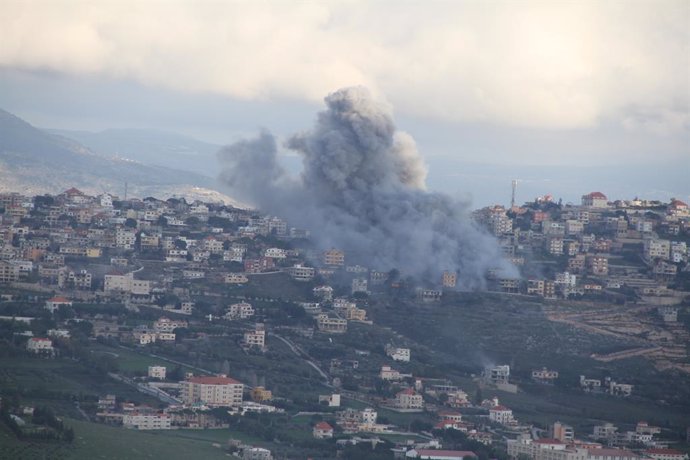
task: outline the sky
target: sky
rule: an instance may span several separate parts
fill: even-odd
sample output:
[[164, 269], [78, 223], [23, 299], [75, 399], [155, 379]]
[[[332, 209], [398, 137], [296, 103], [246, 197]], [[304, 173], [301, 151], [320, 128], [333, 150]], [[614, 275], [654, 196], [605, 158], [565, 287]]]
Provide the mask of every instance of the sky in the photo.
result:
[[510, 179], [519, 178], [524, 201], [547, 192], [571, 202], [594, 187], [610, 195], [644, 193], [660, 199], [671, 195], [690, 200], [690, 70], [690, 1], [454, 1], [230, 2], [172, 0], [134, 1], [3, 0], [0, 4], [0, 107], [45, 128], [97, 130], [124, 127], [166, 129], [224, 145], [265, 127], [283, 138], [311, 126], [325, 96], [345, 86], [363, 85], [392, 109], [398, 127], [413, 136], [429, 167], [428, 188], [471, 197], [478, 204], [510, 197]]

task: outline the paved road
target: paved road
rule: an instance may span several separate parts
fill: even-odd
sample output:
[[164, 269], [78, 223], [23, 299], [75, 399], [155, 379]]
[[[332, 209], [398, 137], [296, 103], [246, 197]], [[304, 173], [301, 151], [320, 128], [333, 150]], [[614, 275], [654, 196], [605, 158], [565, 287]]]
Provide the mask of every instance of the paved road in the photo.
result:
[[281, 336], [271, 332], [269, 332], [269, 336], [275, 337], [285, 343], [291, 350], [294, 354], [301, 358], [309, 365], [319, 373], [326, 382], [326, 386], [332, 387], [330, 380], [327, 374], [313, 361], [309, 355], [296, 345], [287, 339]]

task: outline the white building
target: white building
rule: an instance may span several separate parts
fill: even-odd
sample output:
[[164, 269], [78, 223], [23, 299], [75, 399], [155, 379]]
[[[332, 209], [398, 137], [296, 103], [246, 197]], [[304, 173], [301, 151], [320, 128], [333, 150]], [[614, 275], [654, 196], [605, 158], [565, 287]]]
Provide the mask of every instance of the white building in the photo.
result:
[[142, 430], [152, 430], [171, 429], [171, 419], [166, 413], [148, 414], [138, 413], [125, 413], [123, 416], [123, 427], [128, 428]]
[[153, 328], [155, 332], [160, 333], [169, 333], [173, 332], [176, 328], [187, 328], [189, 323], [185, 320], [173, 320], [166, 317], [162, 317], [153, 323]]
[[294, 279], [298, 281], [309, 281], [313, 279], [315, 275], [315, 269], [311, 267], [307, 267], [300, 264], [297, 264], [287, 269], [287, 273]]
[[255, 315], [255, 311], [251, 304], [244, 302], [240, 302], [229, 306], [225, 316], [226, 319], [246, 319]]
[[165, 366], [148, 366], [148, 377], [163, 380], [165, 380], [166, 376], [166, 370], [167, 370]]
[[500, 405], [497, 405], [489, 409], [489, 418], [491, 421], [505, 425], [509, 425], [515, 422], [513, 415], [512, 410], [504, 406]]
[[351, 290], [352, 294], [359, 293], [368, 293], [368, 280], [364, 278], [354, 278], [352, 281]]
[[45, 338], [32, 337], [28, 340], [27, 345], [27, 350], [32, 353], [41, 354], [52, 355], [54, 352], [53, 344], [51, 339]]
[[669, 240], [659, 239], [644, 239], [644, 255], [647, 260], [652, 260], [656, 258], [660, 258], [665, 260], [669, 260], [670, 256], [671, 243]]
[[264, 448], [258, 447], [250, 447], [242, 450], [241, 460], [273, 460], [272, 454], [270, 450]]
[[47, 300], [45, 304], [45, 308], [52, 313], [59, 309], [60, 307], [65, 306], [72, 306], [73, 302], [64, 297], [57, 296]]
[[347, 330], [347, 319], [329, 317], [327, 314], [322, 314], [317, 315], [317, 326], [320, 332], [335, 333], [345, 333]]
[[535, 460], [588, 460], [588, 451], [585, 449], [570, 447], [561, 441], [554, 439], [545, 439], [531, 440], [528, 435], [524, 435], [515, 440], [507, 440], [507, 447], [508, 455], [512, 460], [522, 456]]
[[408, 388], [396, 394], [395, 406], [400, 409], [409, 410], [422, 410], [424, 406], [423, 398], [422, 395], [416, 393], [412, 388]]
[[264, 251], [264, 256], [276, 259], [285, 259], [287, 256], [286, 250], [278, 248], [269, 248]]
[[264, 350], [265, 346], [265, 331], [263, 323], [256, 324], [256, 325], [254, 330], [244, 332], [243, 343], [245, 346], [252, 347], [258, 347]]
[[608, 201], [606, 195], [600, 192], [593, 192], [582, 196], [582, 206], [586, 207], [597, 208], [604, 208], [608, 207]]
[[397, 361], [410, 362], [410, 348], [404, 348], [394, 347], [389, 344], [386, 348], [386, 354], [394, 360]]
[[249, 281], [248, 277], [243, 274], [237, 273], [230, 273], [226, 275], [225, 276], [224, 280], [226, 284], [243, 284], [248, 282]]
[[132, 272], [131, 272], [126, 274], [113, 273], [105, 275], [104, 286], [104, 292], [108, 293], [111, 292], [125, 292], [137, 295], [150, 295], [150, 282], [146, 280], [135, 280]]

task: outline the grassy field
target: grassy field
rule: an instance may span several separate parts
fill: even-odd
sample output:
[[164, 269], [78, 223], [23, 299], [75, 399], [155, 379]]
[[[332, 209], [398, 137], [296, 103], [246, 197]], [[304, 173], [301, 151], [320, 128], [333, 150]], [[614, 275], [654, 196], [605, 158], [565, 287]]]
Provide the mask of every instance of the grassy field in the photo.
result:
[[0, 390], [7, 391], [19, 391], [26, 400], [46, 403], [50, 405], [71, 406], [70, 396], [87, 396], [94, 398], [104, 394], [116, 394], [120, 397], [137, 402], [156, 405], [158, 401], [142, 394], [131, 387], [116, 381], [87, 367], [79, 362], [67, 358], [49, 359], [18, 357], [0, 357]]
[[[97, 356], [100, 354], [115, 357], [119, 371], [127, 374], [142, 373], [146, 373], [149, 366], [164, 366], [171, 370], [175, 365], [165, 360], [147, 355], [145, 349], [140, 353], [122, 348], [118, 347], [111, 347], [106, 345], [95, 343], [90, 348], [91, 352]], [[185, 371], [193, 371], [192, 369], [182, 366]]]
[[205, 458], [211, 459], [220, 458], [226, 458], [225, 452], [211, 444], [219, 441], [193, 439], [166, 435], [159, 432], [141, 432], [71, 420], [68, 423], [74, 428], [76, 434], [75, 445], [67, 458], [76, 459], [126, 459], [166, 458], [170, 460], [176, 459]]

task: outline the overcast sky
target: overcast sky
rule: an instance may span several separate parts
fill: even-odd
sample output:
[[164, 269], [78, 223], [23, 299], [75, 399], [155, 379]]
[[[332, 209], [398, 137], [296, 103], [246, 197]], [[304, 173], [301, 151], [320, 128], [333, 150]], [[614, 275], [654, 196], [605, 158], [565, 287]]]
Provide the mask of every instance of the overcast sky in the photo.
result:
[[[391, 106], [399, 126], [415, 137], [430, 166], [430, 188], [466, 193], [475, 179], [462, 182], [468, 164], [519, 165], [635, 166], [656, 164], [658, 174], [668, 167], [670, 177], [667, 184], [637, 184], [641, 192], [653, 189], [688, 197], [690, 186], [674, 179], [679, 170], [690, 172], [690, 1], [451, 1], [307, 2], [113, 1], [0, 1], [0, 106], [44, 127], [97, 130], [112, 127], [150, 127], [187, 133], [213, 142], [227, 142], [264, 127], [283, 135], [309, 127], [326, 94], [344, 86], [365, 85]], [[502, 172], [501, 182], [524, 170]], [[540, 173], [533, 181], [554, 181]], [[558, 196], [557, 184], [547, 191]]]

